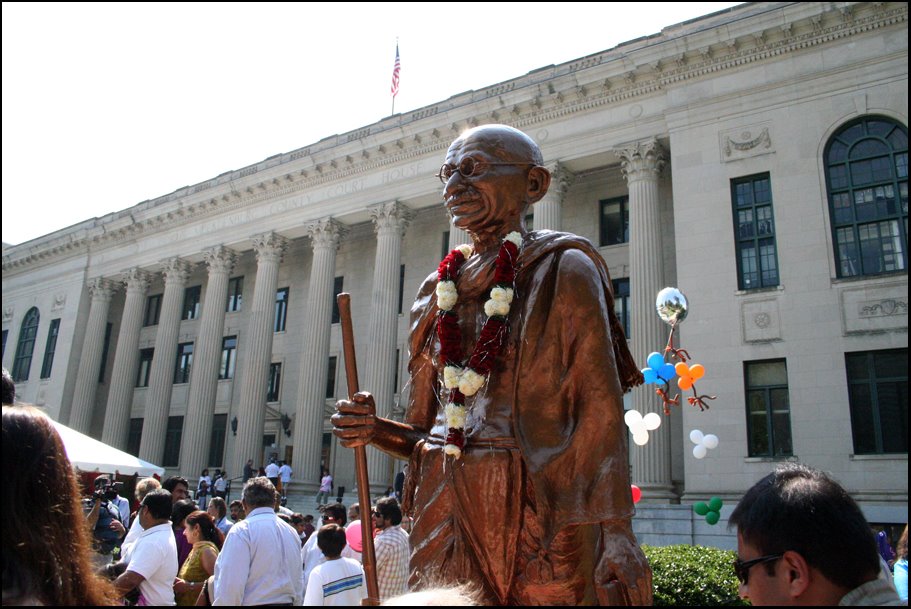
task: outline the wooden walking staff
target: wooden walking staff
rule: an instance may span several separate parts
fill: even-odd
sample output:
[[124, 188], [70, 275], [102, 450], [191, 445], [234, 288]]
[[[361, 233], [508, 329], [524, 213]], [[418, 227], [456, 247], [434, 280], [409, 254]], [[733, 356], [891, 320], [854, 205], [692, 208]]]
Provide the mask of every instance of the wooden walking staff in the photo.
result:
[[[373, 537], [373, 522], [370, 512], [372, 505], [370, 496], [366, 452], [366, 446], [354, 447], [355, 454], [356, 476], [361, 517], [362, 545], [363, 545], [362, 560], [366, 580], [368, 596], [360, 604], [377, 606], [380, 604]], [[354, 396], [359, 390], [353, 330], [350, 305], [350, 293], [340, 293], [337, 297], [342, 332], [343, 348], [349, 399], [353, 400]]]

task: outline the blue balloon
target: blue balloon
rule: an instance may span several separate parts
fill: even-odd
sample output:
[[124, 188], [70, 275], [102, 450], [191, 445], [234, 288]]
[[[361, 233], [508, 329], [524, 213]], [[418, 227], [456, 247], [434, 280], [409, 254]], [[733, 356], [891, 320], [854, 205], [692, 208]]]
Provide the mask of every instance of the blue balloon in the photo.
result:
[[656, 383], [658, 380], [657, 372], [650, 368], [646, 368], [641, 371], [644, 377], [644, 382], [647, 384]]
[[669, 363], [661, 366], [658, 372], [658, 376], [665, 381], [668, 381], [672, 379], [676, 376], [675, 366]]
[[657, 371], [665, 364], [663, 356], [657, 352], [653, 352], [648, 356], [647, 363], [649, 367]]

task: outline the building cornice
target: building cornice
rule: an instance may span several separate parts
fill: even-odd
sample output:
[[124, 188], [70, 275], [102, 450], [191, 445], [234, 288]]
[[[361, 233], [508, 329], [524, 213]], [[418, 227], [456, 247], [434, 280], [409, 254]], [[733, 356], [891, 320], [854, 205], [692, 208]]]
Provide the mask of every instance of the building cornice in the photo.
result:
[[[263, 161], [94, 220], [4, 250], [1, 267], [5, 273], [39, 266], [146, 235], [171, 230], [173, 226], [253, 206], [442, 152], [464, 128], [498, 121], [522, 129], [603, 107], [647, 97], [694, 80], [898, 24], [907, 23], [908, 3], [877, 2], [865, 3], [750, 3], [664, 29], [661, 33], [625, 43], [611, 49], [556, 66], [550, 66], [481, 90], [462, 93], [439, 103], [369, 125]], [[446, 115], [448, 126], [440, 126], [440, 115]], [[718, 31], [726, 33], [721, 43]]]

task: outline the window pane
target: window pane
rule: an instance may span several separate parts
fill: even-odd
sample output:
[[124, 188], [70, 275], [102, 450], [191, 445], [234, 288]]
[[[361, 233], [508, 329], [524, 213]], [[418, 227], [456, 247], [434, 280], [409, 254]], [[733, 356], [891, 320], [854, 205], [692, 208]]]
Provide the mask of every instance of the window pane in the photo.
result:
[[833, 196], [834, 219], [836, 224], [849, 223], [854, 220], [852, 207], [850, 197], [848, 193], [838, 193]]
[[774, 386], [787, 385], [786, 363], [782, 361], [776, 361], [774, 362], [752, 362], [748, 364], [748, 387]]
[[742, 289], [747, 289], [759, 287], [758, 260], [757, 253], [752, 243], [744, 244], [741, 248], [741, 261]]
[[755, 180], [753, 183], [756, 204], [769, 203], [771, 200], [770, 180], [766, 178]]
[[626, 199], [601, 200], [600, 241], [600, 245], [605, 246], [619, 244], [628, 242], [628, 224], [627, 201]]
[[882, 433], [882, 448], [884, 453], [908, 453], [908, 391], [907, 380], [900, 382], [882, 382], [877, 384], [877, 401], [879, 408], [879, 417]]
[[883, 137], [887, 136], [892, 131], [894, 127], [891, 123], [885, 121], [873, 120], [867, 120], [867, 130], [868, 134]]
[[860, 159], [877, 155], [888, 154], [892, 151], [882, 142], [873, 138], [863, 140], [852, 147], [850, 155], [850, 159]]
[[750, 182], [743, 182], [735, 185], [736, 202], [737, 206], [750, 206], [754, 203], [752, 187]]
[[872, 401], [869, 384], [851, 384], [849, 388], [849, 398], [851, 410], [852, 432], [854, 443], [854, 451], [858, 454], [868, 454], [876, 452], [875, 428], [873, 414]]
[[847, 147], [843, 142], [835, 141], [831, 146], [829, 151], [828, 162], [831, 163], [839, 163], [845, 161], [847, 156]]
[[768, 430], [768, 417], [764, 394], [764, 391], [750, 391], [747, 395], [749, 418], [749, 429], [750, 433], [749, 446], [751, 456], [759, 456], [770, 455], [770, 448]]
[[744, 210], [739, 210], [738, 212], [739, 238], [743, 239], [755, 237], [753, 217], [753, 209], [746, 209]]
[[865, 380], [869, 378], [870, 370], [868, 366], [868, 360], [867, 353], [860, 353], [856, 354], [846, 354], [846, 364], [847, 374], [849, 382], [856, 381]]
[[336, 372], [337, 360], [336, 356], [331, 356], [329, 359], [327, 380], [326, 399], [330, 399], [335, 397]]
[[774, 445], [774, 454], [777, 456], [788, 455], [792, 454], [789, 401], [787, 388], [770, 389], [770, 394], [772, 413], [772, 418]]
[[846, 169], [845, 165], [838, 165], [830, 167], [830, 186], [834, 189], [846, 188], [848, 184]]
[[773, 240], [770, 239], [761, 241], [760, 250], [761, 274], [762, 286], [765, 287], [773, 286], [778, 284], [777, 260], [775, 246]]
[[[907, 351], [889, 351], [874, 353], [873, 359], [875, 374], [877, 379], [899, 378], [907, 378], [908, 366], [908, 356]], [[866, 363], [866, 358], [862, 353], [862, 357], [852, 356], [855, 360], [861, 359]]]
[[[888, 138], [888, 139], [894, 150], [903, 150], [908, 148], [908, 143], [907, 134], [900, 129], [896, 128]], [[904, 155], [907, 159], [907, 154]]]
[[860, 268], [857, 245], [855, 241], [853, 228], [845, 228], [836, 230], [836, 237], [837, 241], [841, 273], [842, 277], [854, 276], [860, 273]]
[[871, 161], [858, 161], [850, 164], [851, 178], [853, 185], [856, 186], [868, 184], [873, 181], [873, 169]]
[[872, 177], [874, 181], [879, 182], [892, 179], [892, 164], [889, 157], [882, 157], [871, 160], [872, 172]]

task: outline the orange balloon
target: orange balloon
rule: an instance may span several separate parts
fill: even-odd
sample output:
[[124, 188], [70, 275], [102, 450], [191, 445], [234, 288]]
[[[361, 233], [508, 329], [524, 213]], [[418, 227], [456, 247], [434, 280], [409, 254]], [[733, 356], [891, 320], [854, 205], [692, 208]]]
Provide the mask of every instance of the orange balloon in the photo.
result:
[[693, 379], [688, 376], [680, 376], [677, 382], [678, 387], [682, 390], [687, 390], [691, 388], [693, 384]]
[[689, 375], [689, 368], [684, 362], [680, 362], [675, 365], [675, 370], [678, 376], [684, 377]]
[[703, 377], [705, 373], [705, 370], [703, 366], [699, 364], [695, 364], [690, 368], [689, 373], [693, 380], [697, 380]]

